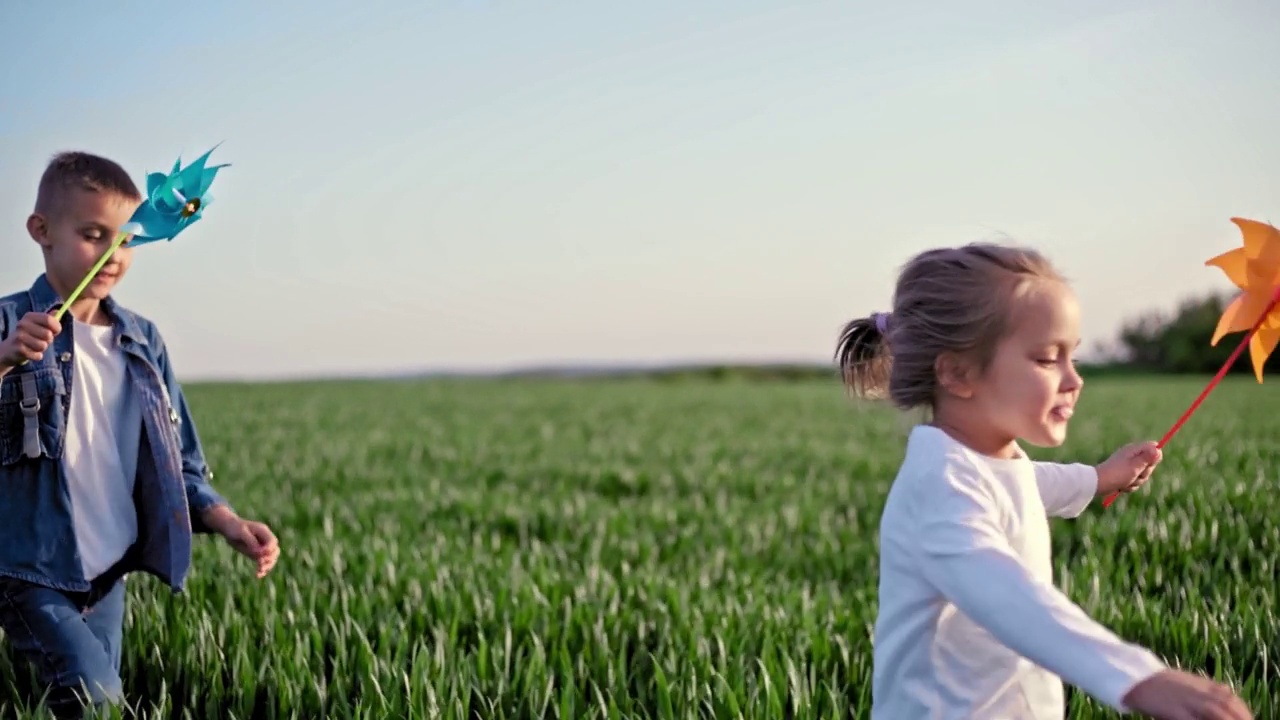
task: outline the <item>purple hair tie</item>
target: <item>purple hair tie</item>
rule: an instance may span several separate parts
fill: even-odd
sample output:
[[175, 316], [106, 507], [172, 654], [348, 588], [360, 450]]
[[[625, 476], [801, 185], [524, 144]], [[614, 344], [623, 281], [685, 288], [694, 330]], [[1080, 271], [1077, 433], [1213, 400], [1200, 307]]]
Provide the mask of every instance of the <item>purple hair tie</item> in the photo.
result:
[[886, 334], [888, 329], [889, 314], [877, 312], [873, 314], [875, 325], [880, 334]]

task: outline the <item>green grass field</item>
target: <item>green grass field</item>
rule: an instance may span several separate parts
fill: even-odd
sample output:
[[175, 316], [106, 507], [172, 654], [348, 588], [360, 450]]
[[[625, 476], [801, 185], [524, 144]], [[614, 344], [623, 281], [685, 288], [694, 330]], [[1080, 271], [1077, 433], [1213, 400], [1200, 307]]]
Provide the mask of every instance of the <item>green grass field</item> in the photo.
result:
[[[122, 673], [145, 718], [802, 718], [869, 717], [871, 668], [870, 631], [876, 612], [877, 523], [911, 418], [849, 402], [834, 382], [764, 383], [515, 380], [200, 386], [188, 389], [217, 483], [243, 515], [269, 521], [283, 541], [282, 562], [266, 581], [254, 580], [251, 563], [203, 537], [187, 595], [174, 597], [148, 576], [133, 576]], [[1275, 387], [1244, 378], [1220, 387], [1176, 438], [1152, 484], [1142, 492], [1053, 525], [1058, 584], [1096, 618], [1177, 664], [1235, 682], [1259, 718], [1277, 717], [1277, 554], [1280, 526], [1274, 506], [1280, 434]], [[1032, 452], [1041, 459], [1100, 461], [1124, 441], [1158, 438], [1199, 391], [1203, 379], [1113, 379], [1089, 381], [1067, 447]], [[0, 717], [43, 716], [5, 700], [27, 671], [0, 657]], [[1083, 696], [1071, 693], [1069, 718], [1114, 717]]]

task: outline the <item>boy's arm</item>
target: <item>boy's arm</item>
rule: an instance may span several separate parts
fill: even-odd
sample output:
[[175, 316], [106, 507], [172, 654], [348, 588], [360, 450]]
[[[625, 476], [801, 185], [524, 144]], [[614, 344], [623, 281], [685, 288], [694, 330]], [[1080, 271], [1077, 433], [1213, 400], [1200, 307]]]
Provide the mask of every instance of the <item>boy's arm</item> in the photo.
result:
[[[5, 341], [9, 341], [9, 334], [13, 332], [14, 325], [18, 324], [18, 318], [9, 318], [13, 314], [13, 307], [8, 305], [0, 305], [0, 355], [4, 355], [4, 349]], [[4, 363], [3, 359], [0, 359], [0, 382], [4, 382], [4, 377], [9, 374], [9, 370], [14, 370], [14, 365], [9, 365]]]
[[1098, 494], [1099, 475], [1095, 467], [1081, 463], [1063, 464], [1047, 462], [1033, 462], [1037, 486], [1048, 516], [1052, 517], [1073, 518], [1078, 516]]
[[177, 429], [181, 445], [182, 466], [188, 503], [191, 511], [192, 530], [196, 533], [215, 533], [219, 530], [207, 522], [207, 514], [216, 507], [222, 506], [228, 511], [234, 512], [225, 498], [215, 490], [210, 482], [213, 475], [207, 464], [200, 439], [180, 384], [177, 380], [162, 339], [155, 330], [155, 342], [158, 349], [158, 362], [160, 371], [179, 423]]
[[[3, 344], [8, 337], [11, 330], [9, 318], [10, 313], [10, 308], [7, 306], [0, 306], [0, 344]], [[0, 380], [11, 371], [13, 367], [0, 362]]]
[[963, 613], [1006, 646], [1121, 713], [1127, 711], [1122, 698], [1137, 684], [1166, 668], [1159, 658], [1144, 648], [1124, 641], [1095, 621], [1050, 582], [1031, 576], [1009, 544], [997, 515], [995, 493], [976, 472], [960, 469], [923, 490], [915, 512], [922, 570], [927, 580]]

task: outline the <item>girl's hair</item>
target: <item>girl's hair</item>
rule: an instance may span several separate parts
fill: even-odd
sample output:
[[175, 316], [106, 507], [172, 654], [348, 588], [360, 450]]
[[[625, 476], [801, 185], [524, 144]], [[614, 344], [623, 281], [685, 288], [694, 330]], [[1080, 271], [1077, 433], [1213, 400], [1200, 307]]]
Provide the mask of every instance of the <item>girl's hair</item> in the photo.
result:
[[988, 243], [973, 243], [956, 248], [934, 249], [918, 254], [903, 267], [896, 284], [891, 314], [878, 313], [848, 322], [840, 333], [835, 354], [846, 386], [860, 397], [879, 397], [886, 395], [902, 410], [934, 406], [938, 388], [935, 362], [944, 351], [974, 355], [983, 369], [990, 363], [997, 343], [1010, 329], [1011, 307], [1032, 279], [1064, 279], [1044, 256], [1033, 250]]

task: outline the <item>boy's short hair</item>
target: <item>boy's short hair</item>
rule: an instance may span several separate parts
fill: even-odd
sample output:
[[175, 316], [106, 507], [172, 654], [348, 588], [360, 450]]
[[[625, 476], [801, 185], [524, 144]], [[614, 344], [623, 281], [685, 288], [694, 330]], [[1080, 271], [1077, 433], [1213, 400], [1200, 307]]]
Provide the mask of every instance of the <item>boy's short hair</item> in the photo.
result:
[[39, 183], [35, 207], [36, 212], [48, 215], [59, 211], [67, 193], [73, 189], [114, 194], [136, 201], [143, 199], [141, 193], [126, 171], [118, 163], [103, 157], [82, 151], [68, 151], [56, 154], [47, 165]]

